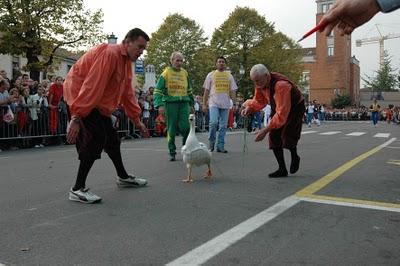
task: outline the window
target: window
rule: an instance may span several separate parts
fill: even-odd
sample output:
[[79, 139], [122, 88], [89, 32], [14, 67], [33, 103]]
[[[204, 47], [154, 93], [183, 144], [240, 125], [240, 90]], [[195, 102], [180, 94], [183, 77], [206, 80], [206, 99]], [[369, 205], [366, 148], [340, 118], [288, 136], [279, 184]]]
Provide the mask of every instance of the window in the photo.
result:
[[322, 13], [326, 13], [332, 6], [332, 3], [326, 3], [328, 4], [323, 4], [321, 5], [321, 9]]
[[330, 57], [334, 56], [334, 47], [335, 46], [331, 45], [327, 47], [327, 56]]
[[322, 4], [322, 13], [326, 13], [328, 10], [328, 4]]
[[329, 47], [330, 46], [334, 46], [334, 38], [332, 37], [327, 37], [327, 46]]
[[302, 76], [302, 81], [305, 82], [309, 82], [310, 78], [310, 71], [303, 71]]
[[19, 56], [13, 56], [12, 59], [12, 63], [13, 69], [19, 69], [20, 65], [20, 60]]

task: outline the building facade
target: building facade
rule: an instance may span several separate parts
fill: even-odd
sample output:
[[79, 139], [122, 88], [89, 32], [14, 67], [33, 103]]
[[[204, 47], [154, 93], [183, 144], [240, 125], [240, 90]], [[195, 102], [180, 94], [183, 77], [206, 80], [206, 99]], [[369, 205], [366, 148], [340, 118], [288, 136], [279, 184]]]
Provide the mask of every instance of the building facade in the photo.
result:
[[[8, 77], [11, 79], [22, 73], [22, 74], [26, 73], [29, 74], [29, 72], [23, 71], [23, 67], [27, 64], [27, 59], [22, 56], [16, 56], [10, 55], [0, 54], [0, 69], [4, 70], [8, 73]], [[49, 77], [50, 76], [58, 76], [65, 77], [72, 66], [76, 62], [78, 57], [72, 56], [74, 57], [55, 56], [55, 63], [51, 71], [47, 73]], [[40, 76], [40, 80], [44, 79], [43, 78], [43, 74], [41, 71]]]
[[[360, 98], [359, 94], [360, 86], [360, 71], [359, 62], [351, 53], [351, 35], [340, 36], [335, 29], [330, 36], [325, 36], [324, 33], [316, 32], [316, 48], [303, 48], [303, 63], [304, 69], [303, 74], [303, 78], [308, 84], [305, 89], [309, 96], [310, 101], [315, 99], [322, 103], [329, 105], [334, 98], [339, 95], [349, 95], [353, 104], [359, 104]], [[316, 23], [318, 24], [322, 17], [334, 3], [334, 0], [316, 0], [317, 6]]]

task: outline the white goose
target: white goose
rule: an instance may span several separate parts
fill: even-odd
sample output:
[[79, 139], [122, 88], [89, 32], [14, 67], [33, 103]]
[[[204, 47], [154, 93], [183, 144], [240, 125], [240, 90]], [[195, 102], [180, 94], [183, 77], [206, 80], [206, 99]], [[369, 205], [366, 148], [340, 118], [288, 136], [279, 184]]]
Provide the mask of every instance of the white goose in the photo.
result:
[[208, 170], [203, 178], [210, 179], [212, 175], [210, 166], [211, 160], [211, 153], [203, 142], [199, 142], [195, 134], [195, 115], [190, 113], [189, 117], [190, 127], [190, 131], [187, 139], [185, 145], [181, 148], [181, 152], [183, 156], [183, 161], [187, 166], [188, 170], [188, 174], [187, 178], [182, 180], [184, 182], [193, 182], [192, 174], [192, 165], [198, 166], [202, 165], [207, 164]]

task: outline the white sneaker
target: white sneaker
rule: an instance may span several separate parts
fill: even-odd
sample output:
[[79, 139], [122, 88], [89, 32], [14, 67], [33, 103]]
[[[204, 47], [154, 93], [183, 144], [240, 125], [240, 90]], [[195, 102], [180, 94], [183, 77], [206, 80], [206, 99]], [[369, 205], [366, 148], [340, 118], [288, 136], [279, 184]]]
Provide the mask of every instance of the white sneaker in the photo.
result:
[[147, 185], [147, 180], [143, 178], [140, 178], [129, 175], [129, 177], [125, 179], [123, 179], [119, 177], [117, 177], [117, 181], [116, 182], [119, 187], [143, 187]]
[[84, 188], [76, 191], [73, 191], [72, 188], [71, 189], [69, 192], [69, 200], [74, 201], [76, 201], [84, 203], [97, 203], [101, 201], [101, 197], [98, 196], [90, 192], [89, 193], [89, 188], [85, 189]]
[[40, 148], [40, 145], [36, 145], [33, 147], [37, 148]]

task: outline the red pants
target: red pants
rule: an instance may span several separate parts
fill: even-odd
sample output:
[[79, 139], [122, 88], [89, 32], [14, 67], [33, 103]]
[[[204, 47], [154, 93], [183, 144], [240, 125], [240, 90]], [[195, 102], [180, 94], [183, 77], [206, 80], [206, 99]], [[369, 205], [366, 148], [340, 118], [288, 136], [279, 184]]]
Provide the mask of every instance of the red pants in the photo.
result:
[[50, 109], [49, 118], [49, 125], [50, 133], [54, 135], [56, 135], [57, 131], [58, 121], [58, 117], [59, 113], [57, 108], [53, 109]]
[[228, 121], [227, 128], [233, 128], [234, 120], [234, 113], [233, 109], [230, 109], [229, 112], [228, 117]]

